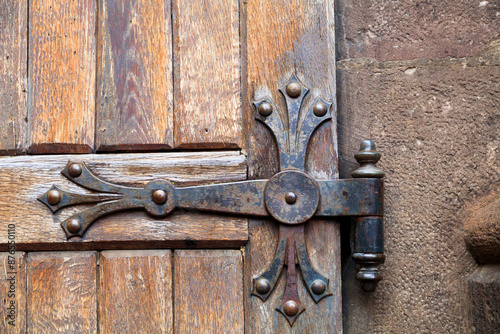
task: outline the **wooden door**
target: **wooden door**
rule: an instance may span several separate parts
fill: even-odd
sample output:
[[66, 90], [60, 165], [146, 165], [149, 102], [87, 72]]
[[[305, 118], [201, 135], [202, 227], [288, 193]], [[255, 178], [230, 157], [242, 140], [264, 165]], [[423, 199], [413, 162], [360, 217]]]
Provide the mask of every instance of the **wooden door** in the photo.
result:
[[252, 278], [263, 272], [275, 255], [278, 237], [278, 224], [272, 220], [180, 210], [164, 218], [154, 218], [140, 210], [122, 211], [97, 220], [82, 238], [67, 239], [60, 223], [70, 216], [93, 206], [88, 204], [52, 212], [36, 199], [54, 185], [77, 193], [92, 193], [70, 182], [60, 172], [69, 161], [84, 161], [103, 180], [128, 186], [141, 186], [156, 178], [172, 180], [176, 186], [184, 186], [267, 178], [279, 171], [278, 150], [271, 132], [255, 120], [252, 102], [270, 96], [286, 120], [286, 105], [278, 90], [294, 75], [311, 90], [304, 103], [308, 107], [320, 96], [331, 102], [332, 121], [324, 123], [313, 135], [308, 150], [306, 171], [316, 179], [338, 178], [336, 143], [334, 1], [304, 0], [168, 0], [164, 1], [120, 0], [53, 1], [49, 0], [9, 0], [0, 2], [0, 153], [0, 248], [0, 293], [3, 303], [0, 309], [0, 333], [341, 333], [340, 252], [339, 225], [333, 221], [314, 220], [304, 225], [311, 264], [329, 280], [333, 294], [316, 304], [299, 283], [299, 295], [306, 309], [292, 326], [275, 309], [280, 305], [285, 283], [285, 274], [266, 303], [252, 295]]

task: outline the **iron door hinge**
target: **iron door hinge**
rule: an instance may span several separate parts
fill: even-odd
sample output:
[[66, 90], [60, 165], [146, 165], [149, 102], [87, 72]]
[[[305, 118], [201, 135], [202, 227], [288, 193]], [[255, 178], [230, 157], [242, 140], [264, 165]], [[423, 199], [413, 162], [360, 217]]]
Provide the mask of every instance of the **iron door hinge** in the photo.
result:
[[305, 286], [316, 303], [333, 293], [329, 290], [329, 280], [313, 268], [308, 256], [304, 233], [304, 223], [315, 217], [353, 216], [355, 224], [354, 249], [353, 259], [360, 267], [357, 276], [365, 291], [374, 291], [377, 283], [382, 278], [376, 266], [384, 261], [383, 246], [383, 171], [375, 166], [381, 155], [375, 151], [375, 144], [369, 140], [363, 141], [359, 152], [354, 155], [361, 166], [352, 173], [353, 179], [319, 181], [305, 173], [305, 161], [307, 148], [312, 134], [321, 124], [331, 119], [330, 112], [332, 103], [318, 98], [309, 110], [302, 110], [306, 114], [299, 118], [303, 102], [309, 91], [295, 75], [279, 90], [285, 99], [288, 113], [288, 125], [284, 123], [274, 102], [269, 98], [254, 102], [257, 120], [266, 125], [273, 133], [279, 147], [280, 172], [267, 180], [252, 180], [239, 182], [178, 188], [166, 180], [153, 180], [142, 188], [128, 187], [109, 183], [96, 176], [84, 162], [69, 162], [62, 172], [64, 176], [81, 187], [98, 192], [94, 194], [81, 194], [65, 191], [54, 185], [38, 199], [50, 208], [53, 213], [65, 207], [85, 203], [100, 203], [70, 217], [61, 223], [67, 238], [82, 237], [93, 222], [105, 215], [124, 210], [142, 208], [155, 217], [165, 217], [176, 208], [193, 209], [254, 216], [271, 217], [280, 223], [279, 239], [274, 259], [266, 271], [254, 278], [252, 294], [266, 302], [273, 290], [285, 266], [287, 281], [281, 305], [277, 310], [283, 314], [291, 325], [305, 309], [298, 296], [296, 262], [300, 268]]

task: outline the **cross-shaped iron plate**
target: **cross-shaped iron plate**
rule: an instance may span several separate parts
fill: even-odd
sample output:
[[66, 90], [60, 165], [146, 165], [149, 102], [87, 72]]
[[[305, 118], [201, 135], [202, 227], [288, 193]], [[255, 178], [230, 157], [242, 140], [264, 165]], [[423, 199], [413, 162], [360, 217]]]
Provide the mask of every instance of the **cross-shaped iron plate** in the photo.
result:
[[363, 141], [360, 152], [355, 155], [361, 167], [352, 174], [356, 179], [317, 181], [305, 173], [305, 160], [309, 141], [314, 131], [323, 123], [331, 119], [330, 112], [332, 103], [319, 98], [314, 101], [311, 108], [303, 111], [306, 115], [300, 115], [303, 102], [309, 91], [295, 75], [279, 90], [285, 99], [288, 112], [288, 123], [284, 123], [272, 99], [268, 98], [255, 102], [256, 118], [270, 129], [275, 137], [279, 148], [280, 172], [268, 180], [253, 180], [221, 184], [178, 188], [166, 180], [153, 180], [143, 188], [127, 187], [109, 183], [94, 175], [84, 162], [69, 162], [61, 173], [69, 180], [85, 188], [98, 192], [94, 194], [80, 194], [67, 192], [54, 185], [38, 199], [55, 212], [65, 207], [85, 203], [100, 203], [65, 220], [61, 224], [68, 238], [83, 236], [92, 223], [101, 217], [121, 210], [143, 208], [154, 217], [165, 217], [176, 208], [192, 209], [266, 217], [270, 216], [281, 223], [275, 258], [265, 272], [254, 278], [252, 294], [266, 302], [286, 265], [287, 281], [281, 305], [277, 310], [283, 314], [291, 325], [305, 309], [298, 296], [296, 262], [300, 268], [305, 286], [316, 303], [333, 293], [329, 289], [329, 280], [314, 269], [308, 256], [304, 233], [304, 223], [315, 217], [354, 216], [356, 223], [355, 248], [354, 260], [361, 265], [358, 277], [367, 291], [373, 291], [381, 277], [375, 265], [384, 261], [382, 227], [383, 203], [383, 172], [374, 165], [381, 158], [371, 141]]

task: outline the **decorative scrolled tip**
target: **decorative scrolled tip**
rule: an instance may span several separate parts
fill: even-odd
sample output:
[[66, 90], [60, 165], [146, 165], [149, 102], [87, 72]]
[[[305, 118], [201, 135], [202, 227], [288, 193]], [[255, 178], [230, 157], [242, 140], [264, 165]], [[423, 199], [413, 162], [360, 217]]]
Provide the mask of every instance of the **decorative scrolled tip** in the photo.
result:
[[382, 276], [376, 266], [384, 262], [385, 258], [384, 254], [380, 253], [354, 253], [352, 256], [354, 261], [359, 265], [359, 269], [356, 277], [361, 283], [363, 290], [367, 292], [374, 292], [379, 281], [382, 280]]
[[381, 169], [376, 166], [376, 163], [381, 159], [381, 153], [376, 151], [375, 143], [371, 140], [365, 140], [361, 142], [360, 151], [355, 154], [355, 158], [360, 166], [359, 168], [352, 173], [352, 177], [357, 178], [382, 178], [386, 175]]

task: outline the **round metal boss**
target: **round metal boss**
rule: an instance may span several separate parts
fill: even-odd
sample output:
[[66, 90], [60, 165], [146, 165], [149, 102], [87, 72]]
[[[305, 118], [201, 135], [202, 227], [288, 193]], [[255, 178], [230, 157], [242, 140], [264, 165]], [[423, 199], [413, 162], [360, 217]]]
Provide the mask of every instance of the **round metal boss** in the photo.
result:
[[322, 102], [318, 102], [313, 108], [313, 113], [318, 117], [322, 117], [326, 114], [328, 110], [327, 106], [323, 103]]
[[256, 281], [256, 290], [259, 294], [263, 295], [267, 294], [270, 290], [270, 284], [268, 280], [263, 278], [260, 279]]
[[70, 233], [75, 234], [79, 232], [82, 226], [80, 221], [76, 218], [71, 220], [67, 223], [67, 229]]
[[153, 192], [152, 199], [155, 204], [161, 205], [167, 202], [167, 193], [163, 190], [160, 189]]
[[149, 194], [149, 196], [143, 199], [143, 204], [147, 212], [152, 215], [156, 217], [164, 217], [174, 210], [175, 206], [172, 194], [173, 194], [174, 188], [173, 184], [169, 181], [158, 179], [159, 180], [154, 180], [148, 183], [145, 188], [145, 194]]
[[295, 82], [291, 82], [286, 88], [287, 95], [293, 98], [295, 98], [299, 97], [302, 91], [302, 90], [301, 86], [297, 83]]
[[283, 305], [283, 309], [286, 315], [290, 316], [291, 317], [295, 316], [298, 312], [299, 310], [299, 306], [296, 301], [290, 300], [284, 303], [286, 304]]
[[311, 290], [315, 295], [319, 295], [323, 294], [326, 290], [326, 283], [323, 281], [318, 279], [318, 280], [313, 281], [313, 282], [311, 285]]
[[269, 116], [273, 112], [273, 108], [271, 104], [267, 102], [264, 102], [259, 105], [258, 110], [259, 114], [265, 117]]
[[47, 195], [47, 202], [51, 205], [56, 205], [60, 202], [61, 198], [61, 193], [57, 190], [53, 189], [55, 190], [48, 191], [50, 192]]
[[82, 169], [80, 165], [81, 164], [74, 163], [69, 166], [68, 171], [69, 175], [73, 177], [77, 177], [81, 175], [82, 173]]
[[[271, 216], [280, 222], [286, 224], [299, 224], [304, 222], [311, 218], [318, 208], [320, 195], [317, 183], [309, 176], [303, 172], [291, 170], [287, 170], [274, 175], [267, 183], [264, 196], [266, 207]], [[291, 193], [295, 195], [292, 202]]]

